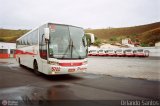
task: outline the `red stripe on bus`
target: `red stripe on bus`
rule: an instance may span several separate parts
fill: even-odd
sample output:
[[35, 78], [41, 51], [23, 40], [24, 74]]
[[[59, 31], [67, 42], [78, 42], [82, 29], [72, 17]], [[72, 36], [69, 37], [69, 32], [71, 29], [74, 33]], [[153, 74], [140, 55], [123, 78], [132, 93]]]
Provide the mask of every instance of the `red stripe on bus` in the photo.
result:
[[145, 54], [141, 53], [137, 54], [134, 55], [138, 56], [145, 56]]
[[31, 52], [25, 52], [21, 50], [16, 50], [16, 54], [24, 54], [33, 55], [37, 55], [35, 53]]
[[5, 53], [1, 53], [0, 56], [0, 58], [9, 58], [9, 54]]
[[59, 63], [60, 66], [81, 66], [82, 64], [82, 62], [78, 62], [74, 63]]

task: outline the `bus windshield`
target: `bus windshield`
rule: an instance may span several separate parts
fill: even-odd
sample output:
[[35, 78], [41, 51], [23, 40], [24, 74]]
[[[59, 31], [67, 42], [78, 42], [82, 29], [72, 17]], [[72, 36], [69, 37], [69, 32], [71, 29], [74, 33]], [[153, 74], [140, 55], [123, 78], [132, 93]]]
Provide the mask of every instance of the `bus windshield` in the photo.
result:
[[131, 52], [133, 51], [129, 49], [127, 50], [125, 51], [127, 52]]
[[139, 52], [143, 52], [143, 49], [138, 49], [140, 50], [136, 50]]
[[99, 52], [103, 52], [103, 50], [99, 50]]
[[122, 50], [116, 50], [116, 52], [122, 52]]
[[81, 28], [71, 26], [61, 25], [54, 25], [54, 27], [50, 28], [50, 33], [49, 50], [49, 56], [50, 58], [65, 59], [83, 59], [87, 57], [87, 43], [85, 38], [83, 29]]

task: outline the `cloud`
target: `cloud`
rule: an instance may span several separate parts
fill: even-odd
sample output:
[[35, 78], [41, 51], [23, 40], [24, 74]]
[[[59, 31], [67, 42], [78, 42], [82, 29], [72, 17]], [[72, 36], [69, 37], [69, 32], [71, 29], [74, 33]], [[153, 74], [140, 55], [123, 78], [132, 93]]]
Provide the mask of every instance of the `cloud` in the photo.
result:
[[159, 0], [105, 0], [56, 0], [58, 1], [52, 0], [0, 0], [0, 27], [9, 28], [15, 28], [22, 29], [20, 28], [26, 29], [30, 29], [41, 24], [49, 21], [52, 22], [70, 24], [83, 27], [86, 28], [94, 28], [115, 27], [119, 27], [132, 26], [142, 24], [150, 23], [154, 22], [159, 21], [160, 17], [158, 10], [160, 10], [159, 4]]

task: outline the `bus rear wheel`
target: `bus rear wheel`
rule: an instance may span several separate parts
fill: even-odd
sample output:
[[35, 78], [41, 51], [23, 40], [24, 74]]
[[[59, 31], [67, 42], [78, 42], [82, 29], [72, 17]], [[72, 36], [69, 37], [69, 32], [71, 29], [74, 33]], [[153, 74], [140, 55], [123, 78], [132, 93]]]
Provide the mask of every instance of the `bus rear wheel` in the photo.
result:
[[36, 75], [41, 75], [41, 74], [38, 70], [38, 65], [36, 61], [34, 61], [33, 65], [34, 71]]

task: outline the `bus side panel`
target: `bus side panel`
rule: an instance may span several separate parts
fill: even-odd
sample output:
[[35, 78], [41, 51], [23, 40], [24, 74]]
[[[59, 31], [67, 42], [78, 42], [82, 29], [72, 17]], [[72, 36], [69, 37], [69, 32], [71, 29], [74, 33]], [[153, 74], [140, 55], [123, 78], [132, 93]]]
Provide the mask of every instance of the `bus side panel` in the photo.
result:
[[28, 46], [30, 47], [26, 47], [26, 54], [25, 58], [26, 62], [26, 66], [32, 69], [33, 69], [33, 65], [34, 55], [35, 55], [33, 51], [33, 46]]
[[24, 65], [25, 67], [26, 65], [26, 60], [25, 49], [23, 48], [19, 49], [17, 51], [17, 58], [18, 62], [20, 58], [20, 64]]

